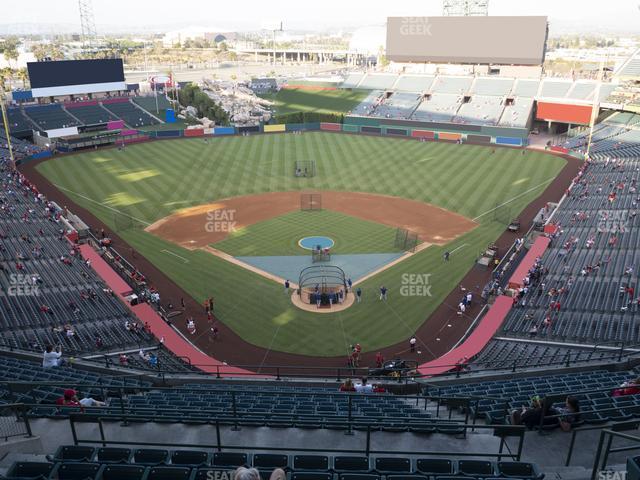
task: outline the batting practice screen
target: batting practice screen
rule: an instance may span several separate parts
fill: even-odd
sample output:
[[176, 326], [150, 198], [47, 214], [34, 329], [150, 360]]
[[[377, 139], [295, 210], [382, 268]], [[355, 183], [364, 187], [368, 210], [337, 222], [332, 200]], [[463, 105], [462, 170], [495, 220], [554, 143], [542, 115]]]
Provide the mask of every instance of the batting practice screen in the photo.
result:
[[54, 96], [100, 92], [126, 90], [123, 63], [121, 59], [99, 59], [97, 60], [68, 60], [62, 61], [28, 62], [27, 66], [33, 97]]
[[547, 16], [478, 16], [460, 17], [389, 17], [387, 21], [387, 42], [386, 55], [389, 60], [399, 62], [424, 62], [478, 64], [541, 65], [544, 61], [547, 36]]

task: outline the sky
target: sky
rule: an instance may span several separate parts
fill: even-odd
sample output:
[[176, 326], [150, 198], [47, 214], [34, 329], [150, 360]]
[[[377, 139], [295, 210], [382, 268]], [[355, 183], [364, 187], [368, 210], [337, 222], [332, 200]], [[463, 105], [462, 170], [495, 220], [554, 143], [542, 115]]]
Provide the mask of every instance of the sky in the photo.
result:
[[[341, 28], [383, 24], [387, 16], [405, 16], [440, 15], [442, 10], [441, 0], [257, 0], [230, 1], [226, 0], [187, 0], [182, 2], [162, 0], [92, 0], [98, 30], [114, 26], [140, 27], [141, 19], [148, 25], [153, 27], [194, 25], [232, 30], [260, 29], [266, 22], [276, 20], [283, 21], [285, 30]], [[547, 15], [550, 19], [552, 30], [575, 27], [581, 33], [591, 30], [616, 30], [640, 33], [640, 0], [489, 0], [489, 14], [494, 15]], [[78, 0], [2, 0], [3, 5], [0, 24], [78, 24]]]

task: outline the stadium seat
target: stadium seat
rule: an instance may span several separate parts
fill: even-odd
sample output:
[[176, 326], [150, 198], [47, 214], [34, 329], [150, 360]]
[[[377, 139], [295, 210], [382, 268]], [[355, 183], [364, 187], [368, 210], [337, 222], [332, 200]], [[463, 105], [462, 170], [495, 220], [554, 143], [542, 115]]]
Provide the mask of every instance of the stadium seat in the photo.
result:
[[214, 452], [212, 461], [212, 465], [218, 467], [234, 468], [248, 465], [248, 457], [246, 453], [232, 452]]
[[97, 453], [96, 460], [101, 463], [124, 463], [128, 462], [131, 456], [131, 450], [127, 448], [120, 448], [105, 447], [97, 449]]
[[187, 467], [181, 467], [166, 466], [162, 467], [153, 467], [149, 470], [147, 478], [149, 480], [189, 480], [191, 475], [191, 469]]
[[171, 464], [176, 465], [197, 467], [198, 466], [205, 466], [209, 464], [209, 454], [203, 451], [187, 450], [175, 450], [171, 455]]
[[386, 474], [391, 473], [407, 473], [411, 471], [411, 463], [410, 459], [406, 458], [394, 457], [376, 457], [375, 460], [375, 470], [380, 473]]
[[162, 449], [139, 449], [134, 451], [133, 459], [134, 463], [138, 464], [147, 465], [156, 465], [164, 463], [168, 463], [169, 459], [169, 451]]
[[93, 458], [96, 450], [94, 447], [82, 446], [61, 446], [53, 457], [54, 461], [91, 461]]
[[453, 463], [450, 459], [427, 458], [418, 459], [416, 463], [416, 471], [421, 474], [432, 475], [446, 474], [450, 474], [454, 473], [454, 468]]
[[45, 479], [48, 478], [55, 465], [54, 463], [32, 462], [17, 462], [7, 471], [6, 478], [8, 480], [13, 480], [29, 478], [37, 479], [41, 478]]
[[97, 463], [83, 463], [69, 462], [67, 463], [61, 463], [57, 464], [52, 473], [50, 478], [58, 480], [94, 480], [99, 472], [101, 465]]
[[146, 467], [133, 465], [104, 465], [98, 474], [95, 480], [144, 480], [146, 473]]
[[[369, 461], [368, 457], [344, 456], [336, 456], [334, 459], [334, 468], [336, 472], [367, 472], [370, 470]], [[352, 480], [359, 480], [357, 479], [349, 479]]]
[[327, 456], [317, 455], [294, 455], [293, 459], [293, 463], [292, 467], [294, 471], [297, 470], [329, 470], [329, 459]]

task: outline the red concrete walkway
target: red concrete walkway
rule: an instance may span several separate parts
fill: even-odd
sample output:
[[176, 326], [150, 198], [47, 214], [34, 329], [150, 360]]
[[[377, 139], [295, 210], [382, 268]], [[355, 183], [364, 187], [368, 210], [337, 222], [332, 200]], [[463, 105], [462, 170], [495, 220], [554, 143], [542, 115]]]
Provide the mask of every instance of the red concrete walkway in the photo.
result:
[[423, 375], [436, 375], [444, 373], [451, 370], [465, 358], [471, 359], [480, 352], [493, 337], [502, 324], [512, 306], [512, 298], [503, 295], [496, 298], [494, 303], [476, 328], [468, 338], [460, 345], [442, 356], [431, 361], [423, 364], [418, 367], [419, 373]]
[[89, 259], [94, 270], [123, 302], [132, 313], [141, 321], [149, 324], [153, 335], [159, 339], [164, 338], [164, 346], [176, 355], [189, 360], [192, 365], [196, 366], [202, 371], [226, 377], [235, 377], [248, 375], [256, 377], [254, 373], [243, 369], [231, 366], [205, 354], [195, 347], [165, 322], [151, 306], [145, 303], [134, 306], [130, 305], [125, 296], [131, 292], [131, 288], [107, 263], [93, 248], [86, 244], [79, 247], [84, 259]]
[[539, 236], [535, 241], [508, 281], [509, 288], [513, 288], [515, 289], [524, 287], [523, 279], [527, 276], [529, 271], [534, 264], [537, 258], [541, 257], [548, 247], [550, 240], [547, 236]]

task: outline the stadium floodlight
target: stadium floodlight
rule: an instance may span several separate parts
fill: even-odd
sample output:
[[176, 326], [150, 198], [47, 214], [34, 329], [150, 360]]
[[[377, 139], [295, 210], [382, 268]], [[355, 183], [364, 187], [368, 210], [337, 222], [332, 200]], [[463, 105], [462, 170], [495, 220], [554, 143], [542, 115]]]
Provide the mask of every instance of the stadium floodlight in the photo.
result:
[[488, 8], [489, 0], [443, 0], [443, 16], [488, 16]]
[[84, 46], [92, 47], [93, 42], [97, 35], [95, 24], [95, 20], [93, 11], [92, 0], [78, 0], [81, 28], [81, 38]]

